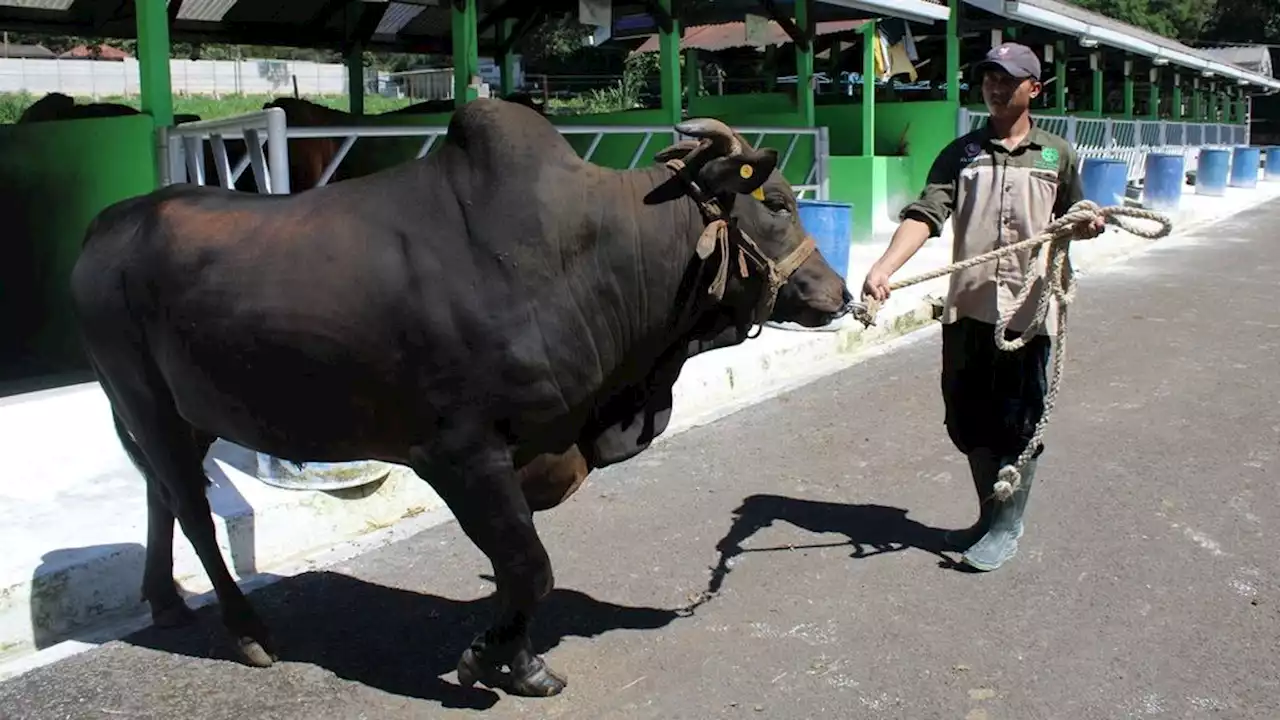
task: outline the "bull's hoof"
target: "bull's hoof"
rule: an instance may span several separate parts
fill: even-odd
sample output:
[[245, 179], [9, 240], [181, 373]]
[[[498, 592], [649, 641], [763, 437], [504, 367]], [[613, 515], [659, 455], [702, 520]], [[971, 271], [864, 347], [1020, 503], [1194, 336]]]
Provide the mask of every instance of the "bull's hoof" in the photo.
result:
[[270, 667], [278, 660], [278, 656], [268, 650], [269, 646], [250, 637], [239, 637], [237, 641], [237, 650], [241, 659], [250, 666], [262, 668]]
[[567, 681], [548, 667], [540, 657], [521, 651], [505, 673], [503, 667], [485, 662], [474, 648], [468, 648], [462, 655], [457, 668], [458, 683], [463, 687], [472, 687], [478, 682], [490, 688], [501, 689], [512, 695], [526, 697], [548, 697], [557, 695], [565, 689]]

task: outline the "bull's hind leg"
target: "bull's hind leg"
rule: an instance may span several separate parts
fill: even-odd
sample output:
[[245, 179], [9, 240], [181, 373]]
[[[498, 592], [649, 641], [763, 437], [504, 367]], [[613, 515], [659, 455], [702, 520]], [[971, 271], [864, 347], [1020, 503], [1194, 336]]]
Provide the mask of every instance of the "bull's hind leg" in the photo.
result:
[[150, 608], [155, 626], [167, 628], [190, 624], [196, 616], [182, 598], [173, 577], [173, 538], [175, 519], [166, 502], [163, 491], [155, 482], [155, 475], [145, 455], [123, 423], [119, 415], [113, 413], [116, 432], [125, 451], [146, 480], [148, 520], [146, 550], [142, 594]]
[[232, 577], [218, 547], [212, 513], [206, 494], [208, 482], [201, 465], [212, 440], [200, 435], [178, 415], [169, 396], [159, 389], [134, 385], [122, 389], [120, 383], [112, 383], [109, 392], [120, 418], [117, 427], [127, 451], [140, 456], [139, 469], [146, 477], [148, 488], [148, 542], [144, 589], [155, 620], [162, 624], [180, 623], [189, 610], [177, 594], [172, 575], [172, 529], [175, 518], [197, 554], [213, 586], [222, 610], [222, 622], [235, 640], [241, 658], [250, 665], [264, 667], [272, 665], [276, 657], [271, 653], [269, 634]]
[[432, 485], [454, 514], [464, 532], [491, 561], [496, 581], [496, 615], [490, 628], [475, 638], [461, 657], [457, 670], [459, 683], [467, 687], [479, 681], [491, 687], [499, 687], [514, 695], [542, 697], [560, 694], [566, 681], [534, 653], [528, 632], [538, 604], [551, 591], [554, 581], [550, 560], [534, 526], [531, 512], [513, 468], [509, 451], [496, 445], [491, 449], [475, 452], [426, 452], [417, 448], [411, 455], [413, 469]]

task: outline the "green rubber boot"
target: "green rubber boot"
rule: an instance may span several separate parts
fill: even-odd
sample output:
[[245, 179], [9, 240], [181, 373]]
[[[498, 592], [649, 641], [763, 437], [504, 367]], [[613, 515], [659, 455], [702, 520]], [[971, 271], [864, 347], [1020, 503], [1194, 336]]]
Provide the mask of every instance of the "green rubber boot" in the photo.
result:
[[1018, 540], [1024, 533], [1023, 516], [1034, 479], [1037, 461], [1033, 459], [1023, 468], [1021, 486], [1008, 501], [1002, 502], [992, 498], [995, 508], [990, 528], [982, 538], [965, 552], [962, 557], [963, 562], [973, 568], [982, 571], [991, 571], [997, 569], [1016, 555], [1018, 548]]
[[960, 552], [965, 551], [983, 537], [989, 529], [994, 515], [995, 503], [992, 493], [999, 469], [990, 452], [984, 449], [974, 449], [967, 457], [976, 494], [978, 499], [980, 512], [979, 518], [975, 524], [968, 528], [945, 532], [944, 539], [948, 550]]

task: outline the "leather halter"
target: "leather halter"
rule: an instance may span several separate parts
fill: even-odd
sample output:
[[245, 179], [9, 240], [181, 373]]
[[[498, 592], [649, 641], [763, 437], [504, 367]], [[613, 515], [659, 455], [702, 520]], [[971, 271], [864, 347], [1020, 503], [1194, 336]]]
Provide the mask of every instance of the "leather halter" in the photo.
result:
[[706, 225], [697, 243], [696, 252], [699, 259], [705, 261], [718, 249], [720, 257], [720, 264], [707, 292], [717, 303], [722, 299], [727, 285], [730, 256], [736, 254], [738, 276], [743, 279], [750, 277], [751, 271], [748, 264], [754, 267], [765, 283], [754, 313], [752, 324], [763, 325], [770, 318], [779, 292], [790, 277], [816, 250], [816, 241], [806, 232], [801, 242], [779, 261], [775, 262], [739, 226], [736, 220], [723, 212], [718, 201], [704, 192], [693, 178], [688, 176], [686, 161], [679, 159], [669, 159], [665, 164], [686, 185], [690, 195], [697, 203]]

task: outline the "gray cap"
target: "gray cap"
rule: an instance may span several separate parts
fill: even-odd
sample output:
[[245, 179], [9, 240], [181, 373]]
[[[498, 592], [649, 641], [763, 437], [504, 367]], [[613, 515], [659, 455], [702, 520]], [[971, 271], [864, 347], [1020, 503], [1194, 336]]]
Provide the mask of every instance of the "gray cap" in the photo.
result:
[[1033, 78], [1039, 81], [1041, 74], [1041, 65], [1039, 59], [1033, 51], [1027, 46], [1011, 42], [1002, 44], [991, 49], [984, 60], [977, 64], [974, 69], [975, 73], [981, 74], [986, 69], [995, 67], [1003, 70], [1013, 77], [1018, 78]]

